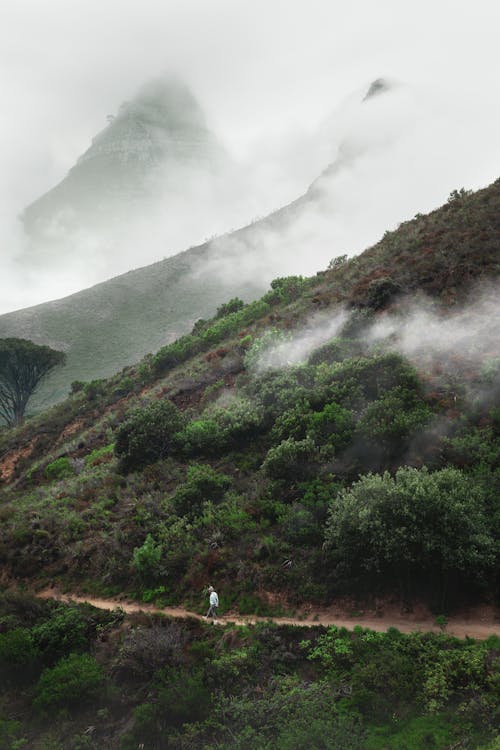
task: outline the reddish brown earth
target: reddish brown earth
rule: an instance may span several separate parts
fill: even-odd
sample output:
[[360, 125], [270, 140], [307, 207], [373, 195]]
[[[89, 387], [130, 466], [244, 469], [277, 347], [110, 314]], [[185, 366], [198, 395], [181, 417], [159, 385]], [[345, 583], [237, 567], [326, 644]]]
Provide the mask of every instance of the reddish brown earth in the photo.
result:
[[[376, 610], [351, 614], [336, 607], [332, 606], [327, 608], [310, 609], [297, 617], [265, 617], [249, 616], [228, 612], [219, 619], [220, 624], [230, 623], [240, 625], [269, 621], [282, 625], [296, 625], [304, 627], [319, 625], [344, 627], [351, 630], [356, 626], [382, 632], [393, 626], [403, 633], [422, 632], [439, 632], [443, 629], [425, 611], [417, 609], [412, 612], [403, 614], [394, 607], [392, 609]], [[55, 589], [46, 589], [36, 595], [47, 600], [51, 598], [66, 602], [88, 603], [100, 609], [111, 610], [119, 608], [127, 614], [141, 612], [166, 615], [170, 617], [203, 619], [201, 615], [189, 611], [181, 607], [171, 607], [159, 608], [152, 605], [129, 601], [125, 599], [107, 599], [59, 592]], [[444, 631], [448, 634], [460, 638], [468, 637], [483, 640], [493, 635], [500, 636], [500, 617], [492, 607], [473, 608], [467, 615], [449, 617]]]

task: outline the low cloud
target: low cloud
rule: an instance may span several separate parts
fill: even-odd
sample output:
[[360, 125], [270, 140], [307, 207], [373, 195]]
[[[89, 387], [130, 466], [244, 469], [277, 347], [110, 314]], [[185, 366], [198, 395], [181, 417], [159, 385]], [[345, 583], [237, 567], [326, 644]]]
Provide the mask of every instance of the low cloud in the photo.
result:
[[[492, 285], [472, 293], [468, 303], [459, 309], [451, 311], [441, 309], [430, 299], [408, 299], [402, 302], [397, 313], [390, 312], [378, 316], [375, 322], [367, 327], [361, 336], [367, 351], [396, 351], [402, 354], [418, 369], [426, 373], [433, 383], [445, 384], [448, 389], [456, 386], [457, 394], [472, 401], [487, 402], [499, 396], [500, 384], [496, 376], [489, 385], [482, 375], [484, 368], [500, 360], [500, 287]], [[306, 361], [314, 350], [338, 335], [352, 313], [340, 308], [327, 316], [323, 314], [312, 317], [286, 340], [270, 341], [269, 346], [264, 346], [256, 364], [256, 370], [278, 369]]]
[[259, 355], [255, 368], [259, 372], [271, 369], [279, 369], [304, 362], [314, 350], [336, 336], [349, 317], [347, 310], [341, 310], [332, 316], [317, 315], [310, 319], [307, 325], [292, 335], [287, 339], [283, 340], [279, 339], [279, 343], [274, 343], [271, 336], [269, 346], [265, 346]]
[[[309, 203], [282, 232], [265, 232], [228, 249], [223, 238], [207, 271], [231, 280], [237, 257], [239, 275], [264, 284], [276, 275], [315, 273], [337, 255], [358, 253], [400, 222], [442, 204], [453, 188], [480, 188], [498, 177], [500, 105], [495, 95], [498, 4], [487, 0], [456, 6], [450, 15], [449, 4], [425, 0], [412, 16], [397, 0], [385, 0], [373, 7], [360, 0], [341, 8], [320, 0], [299, 0], [286, 6], [277, 0], [257, 0], [246, 7], [228, 0], [168, 2], [125, 0], [119, 6], [90, 0], [65, 3], [60, 0], [5, 0], [0, 11], [1, 80], [4, 117], [0, 126], [2, 149], [0, 171], [6, 184], [0, 187], [0, 238], [2, 254], [0, 312], [67, 294], [126, 270], [161, 259], [213, 235], [225, 233], [296, 199], [331, 162], [337, 167], [322, 180], [322, 199]], [[206, 112], [209, 125], [232, 158], [232, 167], [217, 184], [207, 184], [202, 176], [177, 188], [162, 207], [144, 211], [113, 238], [91, 230], [64, 239], [64, 251], [36, 262], [16, 219], [24, 207], [60, 181], [111, 115], [145, 80], [172, 71], [188, 82]], [[361, 103], [371, 80], [387, 73], [406, 83], [369, 102]]]

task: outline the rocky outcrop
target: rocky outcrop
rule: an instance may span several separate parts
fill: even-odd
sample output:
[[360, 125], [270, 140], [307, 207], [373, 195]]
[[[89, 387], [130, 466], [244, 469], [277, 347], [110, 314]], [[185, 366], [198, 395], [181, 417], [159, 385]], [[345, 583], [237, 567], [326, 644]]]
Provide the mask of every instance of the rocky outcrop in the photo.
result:
[[143, 199], [151, 200], [161, 189], [162, 182], [173, 170], [201, 170], [205, 172], [217, 169], [225, 159], [224, 152], [207, 126], [203, 112], [196, 100], [184, 84], [172, 79], [148, 82], [132, 101], [123, 103], [116, 115], [108, 117], [108, 125], [94, 137], [90, 146], [61, 182], [25, 209], [22, 219], [27, 232], [36, 237], [55, 239], [62, 230], [95, 227], [127, 215], [131, 206]]

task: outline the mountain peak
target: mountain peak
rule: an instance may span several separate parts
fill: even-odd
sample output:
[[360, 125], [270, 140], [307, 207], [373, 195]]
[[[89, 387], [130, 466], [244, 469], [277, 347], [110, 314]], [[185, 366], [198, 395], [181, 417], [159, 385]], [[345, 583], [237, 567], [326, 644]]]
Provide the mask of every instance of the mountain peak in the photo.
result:
[[372, 81], [364, 97], [363, 96], [363, 101], [366, 101], [374, 97], [386, 92], [390, 90], [391, 86], [388, 80], [382, 77], [380, 77]]
[[108, 116], [108, 125], [93, 138], [90, 146], [79, 158], [63, 180], [25, 209], [23, 219], [27, 231], [40, 237], [52, 236], [53, 232], [82, 226], [89, 229], [114, 215], [127, 216], [131, 205], [142, 197], [149, 199], [156, 189], [155, 179], [159, 170], [185, 165], [209, 171], [223, 160], [223, 150], [207, 126], [201, 107], [187, 86], [173, 76], [151, 80], [142, 86], [132, 100], [122, 103], [116, 115]]

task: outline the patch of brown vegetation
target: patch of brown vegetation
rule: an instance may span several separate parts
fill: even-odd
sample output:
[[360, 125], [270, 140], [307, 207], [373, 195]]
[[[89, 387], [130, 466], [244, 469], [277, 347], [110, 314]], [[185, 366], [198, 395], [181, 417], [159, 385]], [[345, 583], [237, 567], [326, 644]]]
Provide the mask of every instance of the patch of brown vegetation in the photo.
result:
[[55, 445], [56, 446], [61, 444], [74, 435], [86, 426], [83, 420], [77, 420], [69, 424], [65, 427], [60, 436], [58, 440], [56, 440]]
[[18, 463], [24, 459], [30, 456], [34, 449], [37, 440], [35, 436], [29, 443], [6, 454], [0, 461], [0, 481], [8, 483], [12, 481], [15, 475], [15, 470]]

